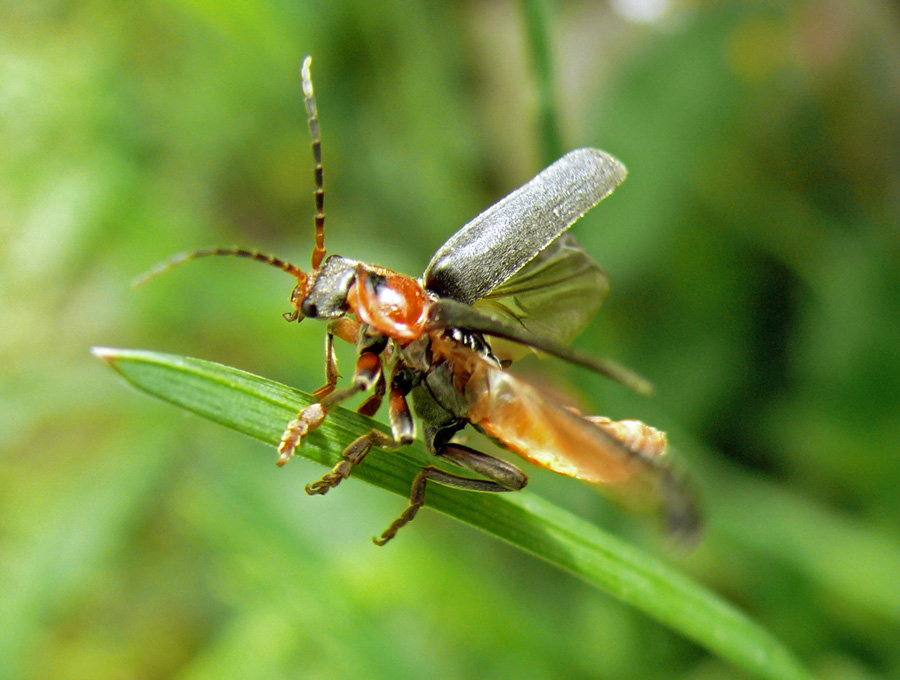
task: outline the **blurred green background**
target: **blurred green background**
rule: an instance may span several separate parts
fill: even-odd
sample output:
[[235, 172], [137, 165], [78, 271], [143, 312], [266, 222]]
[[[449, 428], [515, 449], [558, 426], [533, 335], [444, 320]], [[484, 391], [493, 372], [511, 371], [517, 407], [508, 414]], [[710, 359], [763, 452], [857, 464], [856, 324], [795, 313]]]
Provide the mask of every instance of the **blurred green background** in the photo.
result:
[[[324, 134], [328, 250], [416, 274], [456, 228], [545, 166], [555, 153], [538, 121], [539, 94], [523, 7], [516, 2], [310, 2], [303, 0], [129, 2], [36, 0], [0, 3], [0, 678], [736, 678], [744, 675], [658, 624], [570, 577], [466, 526], [427, 511], [385, 550], [370, 544], [406, 502], [353, 480], [323, 500], [302, 492], [323, 470], [301, 460], [277, 470], [274, 451], [131, 390], [88, 352], [92, 345], [153, 349], [219, 361], [309, 390], [321, 385], [323, 325], [285, 325], [291, 282], [283, 274], [235, 260], [199, 261], [135, 291], [133, 277], [176, 252], [209, 245], [245, 245], [307, 264], [312, 242], [312, 169], [299, 82], [300, 60], [310, 53]], [[900, 678], [900, 321], [900, 13], [891, 2], [699, 2], [618, 0], [556, 3], [547, 22], [563, 147], [600, 146], [625, 161], [631, 175], [614, 195], [575, 227], [575, 233], [610, 275], [613, 291], [579, 346], [629, 363], [657, 384], [650, 402], [558, 362], [547, 362], [543, 379], [604, 416], [641, 418], [664, 429], [700, 488], [709, 518], [706, 539], [692, 555], [674, 551], [639, 521], [616, 514], [586, 486], [531, 468], [532, 488], [671, 561], [767, 627], [823, 678]]]

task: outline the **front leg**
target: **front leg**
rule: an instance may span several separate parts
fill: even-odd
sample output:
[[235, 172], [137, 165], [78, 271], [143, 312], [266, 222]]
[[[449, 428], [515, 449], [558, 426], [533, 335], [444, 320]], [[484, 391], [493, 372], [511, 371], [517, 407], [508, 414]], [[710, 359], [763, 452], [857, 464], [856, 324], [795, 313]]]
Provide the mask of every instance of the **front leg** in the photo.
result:
[[322, 399], [333, 392], [340, 377], [334, 346], [334, 338], [338, 337], [351, 344], [356, 344], [359, 336], [360, 325], [358, 321], [344, 317], [329, 323], [326, 332], [325, 365], [326, 383], [312, 394], [317, 398]]
[[297, 417], [288, 424], [279, 444], [278, 449], [279, 456], [277, 464], [282, 467], [292, 458], [295, 450], [311, 431], [321, 426], [331, 408], [349, 399], [361, 392], [369, 390], [377, 383], [382, 372], [380, 353], [384, 346], [363, 350], [358, 357], [352, 385], [345, 389], [336, 391], [332, 390], [317, 403], [311, 405], [299, 413]]

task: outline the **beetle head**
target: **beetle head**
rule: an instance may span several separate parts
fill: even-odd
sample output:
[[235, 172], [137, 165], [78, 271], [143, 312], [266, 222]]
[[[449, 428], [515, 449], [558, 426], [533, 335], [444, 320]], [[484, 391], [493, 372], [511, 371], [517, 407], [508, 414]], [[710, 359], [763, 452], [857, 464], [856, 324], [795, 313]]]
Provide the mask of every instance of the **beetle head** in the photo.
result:
[[329, 320], [343, 316], [348, 310], [348, 295], [356, 275], [358, 262], [337, 255], [329, 256], [303, 285], [296, 286], [291, 300], [299, 319], [306, 317]]

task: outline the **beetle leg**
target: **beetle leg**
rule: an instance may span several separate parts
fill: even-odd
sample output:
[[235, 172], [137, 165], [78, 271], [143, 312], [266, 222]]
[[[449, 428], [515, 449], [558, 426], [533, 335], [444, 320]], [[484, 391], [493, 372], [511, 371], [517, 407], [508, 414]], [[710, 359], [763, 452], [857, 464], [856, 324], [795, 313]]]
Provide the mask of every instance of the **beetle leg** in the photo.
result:
[[293, 457], [294, 452], [309, 432], [319, 427], [325, 419], [326, 412], [321, 403], [317, 402], [311, 405], [299, 413], [296, 419], [289, 422], [277, 448], [279, 455], [276, 465], [283, 466]]
[[382, 546], [394, 538], [398, 530], [413, 520], [420, 508], [424, 506], [426, 487], [428, 481], [463, 490], [483, 492], [495, 492], [518, 491], [526, 486], [528, 478], [520, 469], [510, 463], [459, 444], [450, 443], [435, 452], [438, 457], [482, 475], [489, 479], [475, 479], [449, 473], [432, 466], [424, 467], [413, 481], [409, 505], [397, 519], [383, 532], [379, 538], [373, 539], [376, 545]]
[[342, 460], [319, 480], [307, 485], [305, 489], [308, 495], [323, 495], [349, 477], [354, 466], [359, 464], [374, 446], [386, 449], [398, 448], [406, 443], [396, 441], [389, 436], [378, 430], [373, 430], [353, 441], [342, 453]]
[[320, 402], [327, 412], [331, 407], [344, 402], [362, 392], [370, 390], [377, 384], [382, 372], [382, 366], [379, 354], [367, 349], [361, 352], [358, 358], [352, 384], [348, 387], [331, 393], [323, 398]]
[[315, 397], [321, 399], [333, 392], [340, 377], [334, 346], [335, 335], [350, 344], [356, 344], [359, 331], [359, 322], [345, 317], [329, 323], [326, 332], [325, 370], [326, 378], [326, 384], [312, 393]]
[[372, 417], [378, 411], [380, 407], [387, 389], [386, 382], [383, 370], [378, 378], [375, 385], [373, 394], [361, 405], [357, 408], [357, 412], [363, 415]]
[[297, 417], [288, 424], [279, 444], [278, 449], [279, 457], [277, 463], [281, 467], [290, 460], [295, 450], [302, 442], [309, 432], [319, 427], [324, 421], [329, 409], [351, 398], [360, 392], [368, 390], [376, 383], [382, 371], [380, 356], [373, 351], [363, 350], [358, 358], [352, 385], [345, 389], [331, 392], [317, 403], [311, 405], [299, 413]]
[[398, 364], [393, 371], [389, 401], [389, 414], [392, 426], [392, 435], [388, 435], [378, 430], [373, 430], [353, 441], [342, 454], [343, 459], [319, 480], [306, 486], [306, 492], [310, 495], [323, 495], [349, 477], [354, 466], [360, 463], [374, 446], [384, 449], [394, 449], [411, 444], [415, 437], [415, 425], [406, 398], [409, 388], [398, 377]]
[[326, 384], [314, 391], [312, 395], [319, 399], [323, 398], [331, 393], [335, 388], [340, 377], [334, 347], [334, 336], [330, 323], [326, 333], [325, 366]]
[[409, 445], [415, 440], [416, 432], [414, 420], [406, 397], [411, 388], [408, 382], [400, 379], [402, 366], [398, 363], [395, 367], [392, 375], [391, 388], [389, 399], [389, 416], [393, 439], [401, 445]]

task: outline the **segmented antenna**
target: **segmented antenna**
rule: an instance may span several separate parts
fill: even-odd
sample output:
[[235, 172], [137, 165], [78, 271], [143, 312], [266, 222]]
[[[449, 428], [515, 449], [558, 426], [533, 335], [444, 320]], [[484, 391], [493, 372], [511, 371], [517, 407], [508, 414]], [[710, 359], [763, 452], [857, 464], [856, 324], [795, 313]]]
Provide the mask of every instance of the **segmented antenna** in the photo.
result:
[[147, 272], [134, 281], [133, 286], [138, 287], [175, 267], [188, 261], [203, 257], [216, 256], [237, 256], [259, 261], [278, 268], [290, 274], [296, 278], [300, 286], [304, 285], [307, 279], [306, 274], [298, 267], [277, 257], [259, 252], [240, 248], [217, 248], [211, 249], [198, 250], [178, 255]]
[[302, 87], [305, 104], [308, 115], [308, 124], [312, 140], [312, 146], [315, 163], [315, 178], [316, 188], [314, 193], [316, 206], [315, 223], [315, 246], [312, 256], [312, 264], [313, 270], [318, 270], [326, 253], [324, 246], [324, 224], [325, 220], [324, 203], [324, 189], [320, 131], [317, 108], [310, 71], [311, 57], [307, 55], [301, 67]]

